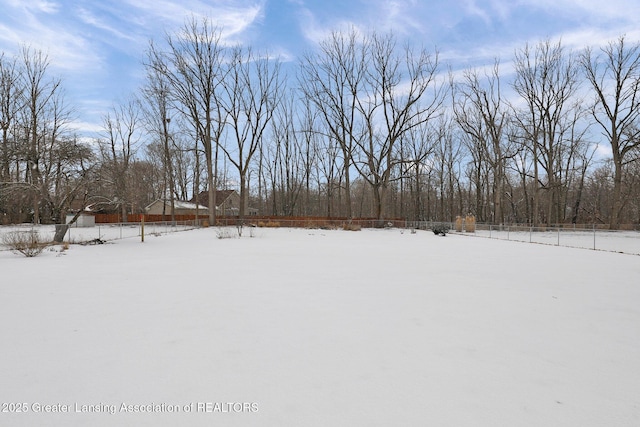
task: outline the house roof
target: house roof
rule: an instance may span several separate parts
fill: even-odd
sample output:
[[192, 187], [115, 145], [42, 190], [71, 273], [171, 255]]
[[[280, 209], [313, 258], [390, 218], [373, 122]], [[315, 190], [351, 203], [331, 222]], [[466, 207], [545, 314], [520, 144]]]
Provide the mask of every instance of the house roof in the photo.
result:
[[202, 205], [197, 205], [193, 203], [186, 201], [181, 201], [175, 200], [174, 202], [174, 206], [175, 208], [184, 209], [193, 209], [195, 210], [196, 208], [201, 209], [207, 209], [207, 207]]
[[[234, 193], [237, 191], [234, 190], [216, 190], [216, 206], [219, 207]], [[206, 207], [208, 207], [208, 191], [203, 191], [198, 194], [197, 197], [193, 197], [189, 202], [193, 203], [197, 203]]]

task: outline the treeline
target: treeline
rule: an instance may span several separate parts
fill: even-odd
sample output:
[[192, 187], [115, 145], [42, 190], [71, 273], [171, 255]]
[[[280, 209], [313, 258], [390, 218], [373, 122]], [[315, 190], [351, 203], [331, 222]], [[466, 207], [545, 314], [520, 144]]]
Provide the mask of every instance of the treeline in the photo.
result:
[[[0, 216], [3, 222], [62, 223], [67, 213], [90, 206], [96, 212], [128, 214], [141, 212], [155, 199], [167, 199], [169, 216], [176, 204], [208, 190], [208, 206], [215, 206], [216, 189], [236, 189], [244, 201], [238, 215], [244, 216], [249, 206], [261, 215], [397, 218], [451, 222], [457, 215], [474, 214], [478, 222], [544, 224], [566, 223], [619, 225], [640, 222], [640, 46], [621, 37], [607, 45], [575, 52], [550, 39], [516, 50], [506, 73], [498, 60], [488, 66], [451, 72], [435, 52], [400, 42], [392, 34], [335, 32], [293, 64], [284, 64], [267, 53], [223, 43], [220, 30], [208, 20], [191, 18], [178, 32], [150, 42], [143, 65], [147, 78], [138, 93], [104, 113], [101, 138], [89, 139], [73, 132], [74, 108], [65, 102], [62, 81], [50, 75], [48, 56], [24, 46], [17, 56], [0, 55]], [[216, 210], [209, 210], [210, 222], [215, 223]]]

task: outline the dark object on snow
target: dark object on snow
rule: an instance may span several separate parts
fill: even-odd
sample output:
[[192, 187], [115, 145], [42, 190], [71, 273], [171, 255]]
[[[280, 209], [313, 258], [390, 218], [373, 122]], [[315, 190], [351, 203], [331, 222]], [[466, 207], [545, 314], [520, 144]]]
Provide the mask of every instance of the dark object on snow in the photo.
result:
[[446, 235], [450, 229], [449, 225], [445, 224], [434, 224], [431, 228], [431, 229], [435, 235], [447, 236]]
[[98, 238], [85, 242], [81, 243], [81, 245], [93, 245], [104, 244], [107, 242], [105, 241]]

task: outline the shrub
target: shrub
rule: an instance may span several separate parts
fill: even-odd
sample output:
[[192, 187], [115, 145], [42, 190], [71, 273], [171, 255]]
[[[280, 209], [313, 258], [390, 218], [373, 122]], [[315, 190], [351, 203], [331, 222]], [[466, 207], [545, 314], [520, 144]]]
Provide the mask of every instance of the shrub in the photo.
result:
[[217, 229], [216, 230], [216, 234], [218, 239], [229, 239], [237, 237], [232, 233], [230, 229], [226, 228], [219, 228]]
[[467, 215], [465, 219], [465, 232], [475, 232], [476, 228], [476, 220], [475, 216], [471, 215]]
[[48, 243], [42, 242], [38, 232], [35, 230], [31, 230], [27, 231], [11, 231], [3, 235], [2, 239], [3, 243], [11, 249], [15, 253], [22, 254], [27, 257], [34, 257], [39, 255], [48, 245]]

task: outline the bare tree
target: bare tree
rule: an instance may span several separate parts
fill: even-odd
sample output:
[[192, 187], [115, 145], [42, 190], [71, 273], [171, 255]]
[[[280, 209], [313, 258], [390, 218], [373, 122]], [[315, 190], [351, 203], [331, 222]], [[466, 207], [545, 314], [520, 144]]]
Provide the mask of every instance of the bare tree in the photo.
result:
[[152, 43], [149, 50], [147, 66], [154, 69], [156, 73], [165, 77], [171, 87], [176, 106], [193, 127], [197, 139], [204, 149], [207, 178], [209, 221], [212, 225], [216, 222], [217, 157], [226, 118], [219, 100], [221, 87], [225, 71], [224, 49], [221, 40], [221, 31], [206, 18], [199, 21], [193, 16], [175, 36], [166, 35], [167, 52], [164, 52]]
[[22, 94], [23, 88], [21, 84], [21, 70], [18, 66], [17, 59], [6, 59], [3, 52], [0, 55], [0, 129], [2, 133], [1, 139], [0, 170], [0, 182], [8, 182], [11, 180], [10, 163], [13, 156], [13, 150], [10, 132], [12, 128], [16, 125], [17, 116], [23, 102]]
[[591, 48], [586, 49], [581, 58], [581, 63], [587, 78], [594, 91], [595, 100], [592, 110], [593, 117], [611, 146], [614, 172], [613, 181], [612, 207], [609, 222], [610, 228], [619, 229], [621, 213], [625, 203], [622, 192], [624, 168], [639, 157], [633, 154], [640, 146], [640, 43], [628, 44], [623, 36], [616, 41], [610, 43], [602, 49], [600, 54], [596, 55]]
[[355, 139], [358, 149], [354, 155], [354, 165], [365, 180], [372, 186], [375, 205], [375, 216], [380, 221], [385, 217], [385, 195], [392, 176], [392, 172], [400, 163], [397, 144], [405, 134], [415, 127], [424, 125], [438, 113], [444, 100], [444, 86], [436, 81], [438, 66], [437, 54], [432, 56], [424, 48], [416, 52], [406, 45], [402, 55], [398, 55], [396, 48], [396, 39], [392, 34], [382, 35], [374, 33], [371, 37], [368, 50], [370, 59], [366, 73], [366, 89], [357, 97], [357, 109], [362, 118], [359, 138]]
[[456, 134], [456, 129], [452, 120], [444, 117], [433, 127], [434, 149], [432, 171], [435, 182], [438, 186], [438, 193], [440, 196], [439, 209], [433, 209], [439, 221], [453, 221], [456, 211], [455, 203], [457, 190], [460, 184], [460, 174], [459, 170], [463, 152], [464, 145], [460, 143], [459, 139]]
[[310, 162], [311, 150], [310, 146], [313, 142], [313, 133], [305, 131], [304, 127], [309, 127], [309, 111], [296, 103], [295, 92], [288, 92], [277, 107], [272, 122], [271, 143], [267, 149], [268, 153], [273, 152], [271, 158], [265, 159], [267, 163], [266, 168], [275, 169], [274, 195], [277, 187], [278, 198], [280, 203], [276, 203], [276, 198], [274, 197], [274, 214], [280, 212], [288, 216], [294, 215], [300, 199], [303, 194], [303, 189], [309, 189]]
[[[50, 100], [50, 105], [44, 112], [44, 121], [46, 125], [40, 137], [42, 141], [42, 152], [40, 168], [41, 186], [40, 185], [41, 211], [54, 222], [64, 223], [67, 207], [78, 191], [85, 186], [84, 177], [91, 162], [93, 154], [86, 144], [80, 143], [75, 135], [71, 135], [68, 128], [73, 118], [73, 109], [66, 104], [63, 92], [59, 89]], [[74, 185], [70, 186], [72, 180]]]
[[[66, 234], [68, 227], [76, 221], [92, 198], [92, 185], [96, 163], [95, 153], [88, 145], [79, 141], [77, 136], [63, 138], [56, 144], [51, 171], [52, 190], [47, 195], [47, 201], [54, 215], [57, 215], [61, 225], [56, 226], [56, 232], [54, 238], [54, 242], [61, 242]], [[80, 202], [75, 215], [70, 221], [66, 221], [66, 215], [71, 209], [71, 205], [75, 200]]]
[[403, 169], [402, 178], [408, 182], [412, 218], [421, 221], [425, 221], [429, 219], [425, 210], [426, 204], [424, 199], [425, 175], [427, 171], [431, 169], [430, 158], [434, 152], [438, 133], [438, 130], [426, 123], [425, 125], [413, 128], [403, 136], [401, 150], [405, 153], [401, 156], [403, 160], [402, 165]]
[[[20, 58], [9, 62], [0, 57], [0, 127], [2, 131], [2, 152], [0, 158], [0, 178], [2, 195], [11, 199], [12, 220], [22, 220], [16, 213], [28, 211], [32, 213], [34, 222], [63, 223], [71, 202], [87, 189], [87, 174], [93, 163], [93, 151], [71, 133], [70, 124], [73, 119], [73, 108], [66, 102], [60, 78], [49, 76], [48, 70], [49, 66], [48, 57], [41, 52], [24, 46]], [[28, 207], [25, 202], [25, 193], [30, 201]]]
[[23, 96], [25, 97], [24, 124], [27, 142], [26, 149], [26, 158], [28, 167], [29, 181], [32, 196], [33, 220], [35, 224], [40, 223], [40, 208], [43, 192], [43, 182], [41, 170], [41, 165], [47, 146], [43, 136], [48, 123], [46, 123], [46, 114], [57, 94], [61, 85], [61, 80], [57, 78], [48, 78], [47, 72], [49, 65], [48, 57], [41, 51], [35, 51], [26, 46], [22, 50], [22, 58], [23, 71], [22, 78]]
[[303, 206], [303, 215], [309, 215], [316, 208], [312, 206], [312, 179], [313, 171], [316, 167], [318, 162], [318, 158], [321, 154], [319, 151], [321, 134], [313, 130], [316, 129], [316, 123], [319, 119], [319, 113], [317, 109], [313, 107], [312, 102], [305, 98], [302, 102], [302, 112], [298, 114], [299, 119], [297, 132], [302, 158], [304, 177], [304, 184], [305, 194]]
[[247, 179], [253, 157], [262, 143], [269, 124], [279, 102], [282, 83], [280, 76], [280, 63], [265, 56], [255, 55], [251, 49], [238, 46], [230, 53], [229, 62], [230, 69], [223, 83], [225, 93], [223, 100], [225, 115], [227, 117], [229, 130], [226, 136], [227, 143], [222, 148], [227, 158], [237, 171], [239, 177], [240, 197], [239, 218], [241, 222], [244, 217], [248, 196]]
[[5, 58], [4, 53], [0, 53], [0, 129], [1, 133], [0, 148], [0, 215], [6, 215], [9, 221], [17, 219], [15, 213], [19, 204], [14, 202], [10, 203], [9, 198], [14, 180], [11, 173], [11, 164], [16, 156], [16, 134], [15, 129], [18, 125], [16, 121], [24, 99], [22, 96], [21, 71], [15, 58], [9, 59]]
[[325, 129], [327, 140], [338, 142], [344, 160], [343, 171], [344, 176], [346, 216], [352, 218], [352, 209], [350, 185], [350, 172], [352, 161], [352, 153], [358, 137], [356, 133], [357, 123], [357, 100], [363, 87], [367, 64], [367, 42], [366, 38], [359, 40], [356, 30], [352, 29], [349, 33], [333, 32], [330, 37], [320, 43], [320, 53], [316, 55], [307, 55], [302, 59], [299, 80], [302, 92], [305, 98], [314, 104], [323, 119], [323, 126], [319, 129]]
[[102, 178], [110, 182], [112, 187], [111, 204], [119, 207], [123, 223], [127, 221], [128, 208], [133, 206], [133, 198], [129, 187], [133, 185], [129, 171], [136, 153], [140, 145], [141, 137], [140, 131], [143, 125], [138, 101], [133, 98], [124, 103], [115, 107], [103, 117], [103, 125], [105, 136], [99, 143], [103, 161], [108, 167], [106, 171], [108, 175]]
[[[168, 80], [164, 74], [154, 67], [147, 67], [147, 77], [146, 84], [142, 89], [142, 94], [144, 102], [143, 109], [146, 118], [147, 128], [151, 134], [156, 136], [162, 147], [162, 161], [164, 194], [163, 199], [169, 198], [171, 220], [175, 222], [175, 204], [176, 182], [173, 169], [173, 151], [171, 141], [172, 137], [169, 131], [171, 121], [170, 106], [171, 87]], [[163, 203], [163, 207], [166, 207], [166, 203]]]
[[503, 202], [505, 191], [505, 187], [507, 160], [513, 156], [515, 151], [507, 132], [510, 120], [508, 107], [502, 95], [502, 89], [500, 85], [499, 62], [495, 61], [494, 65], [490, 72], [481, 76], [478, 70], [468, 70], [464, 72], [463, 79], [456, 87], [455, 93], [454, 114], [456, 122], [467, 135], [471, 150], [477, 150], [479, 159], [487, 162], [492, 174], [492, 199], [493, 205], [492, 222], [500, 224], [504, 223], [504, 213]]
[[[579, 83], [578, 74], [579, 70], [572, 56], [566, 53], [560, 42], [554, 43], [547, 40], [540, 43], [533, 49], [528, 45], [516, 53], [515, 60], [516, 76], [513, 87], [525, 102], [526, 110], [513, 116], [519, 119], [518, 126], [525, 137], [524, 146], [531, 151], [536, 187], [533, 205], [533, 224], [539, 223], [540, 189], [546, 191], [547, 199], [545, 222], [549, 224], [562, 220], [561, 213], [562, 174], [560, 166], [565, 160], [563, 156], [568, 152], [566, 145], [576, 143], [567, 137], [575, 134], [570, 131], [576, 127], [575, 118], [581, 116], [575, 114], [574, 109], [578, 104], [574, 101]], [[544, 175], [539, 172], [539, 165], [544, 170]]]

